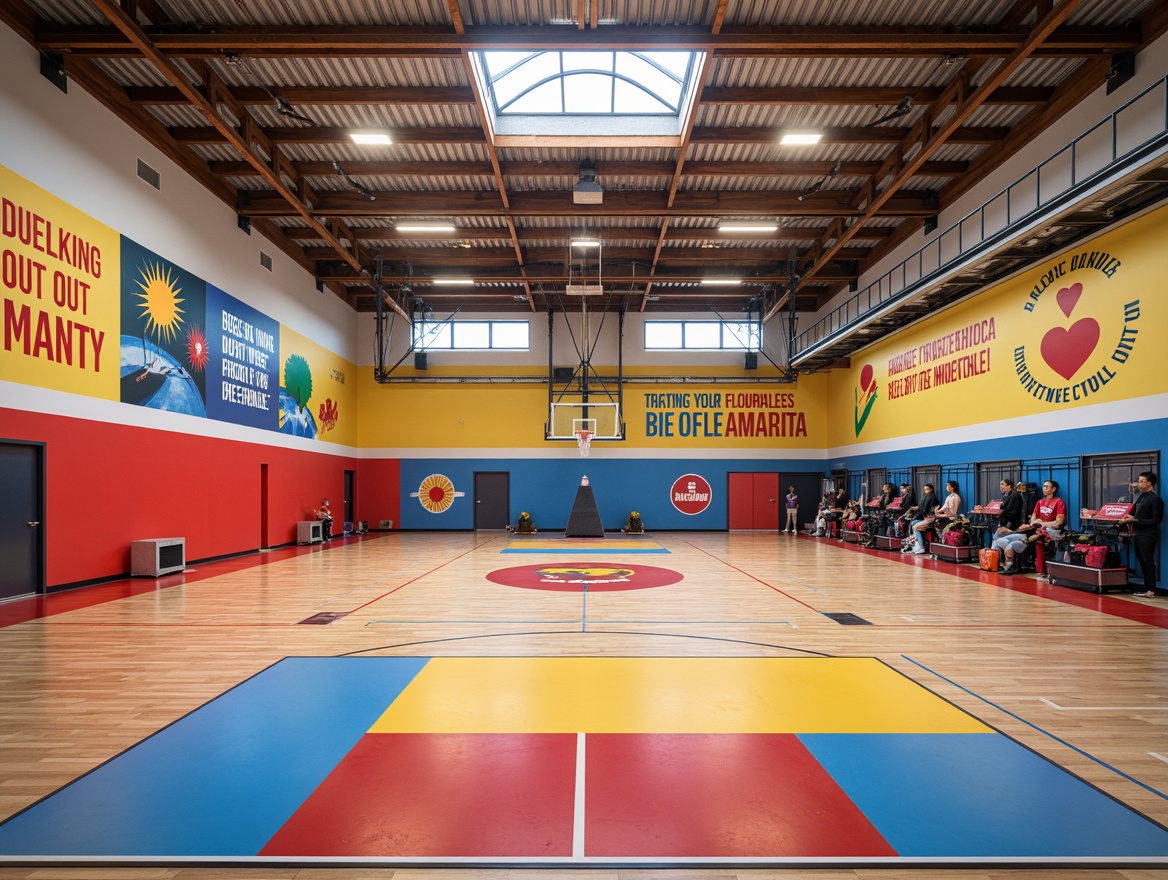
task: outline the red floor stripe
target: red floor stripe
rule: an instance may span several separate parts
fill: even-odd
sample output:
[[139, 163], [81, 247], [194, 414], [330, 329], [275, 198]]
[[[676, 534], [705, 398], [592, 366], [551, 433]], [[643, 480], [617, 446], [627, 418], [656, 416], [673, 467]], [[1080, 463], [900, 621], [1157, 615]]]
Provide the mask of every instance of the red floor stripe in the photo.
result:
[[963, 579], [1043, 598], [1156, 627], [1168, 629], [1168, 607], [1160, 607], [1102, 594], [1096, 594], [1065, 587], [1054, 586], [1031, 578], [983, 571], [972, 564], [956, 563], [889, 551], [883, 551], [852, 544], [837, 544], [842, 549], [882, 557], [951, 574]]

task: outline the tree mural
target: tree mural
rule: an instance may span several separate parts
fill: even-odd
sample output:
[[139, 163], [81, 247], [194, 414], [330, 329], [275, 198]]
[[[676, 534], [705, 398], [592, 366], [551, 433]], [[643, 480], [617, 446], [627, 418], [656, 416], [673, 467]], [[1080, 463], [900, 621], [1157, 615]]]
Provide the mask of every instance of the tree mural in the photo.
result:
[[312, 394], [313, 385], [311, 368], [303, 356], [296, 354], [291, 354], [284, 364], [284, 388], [288, 395], [296, 401], [298, 406], [302, 409], [307, 406]]

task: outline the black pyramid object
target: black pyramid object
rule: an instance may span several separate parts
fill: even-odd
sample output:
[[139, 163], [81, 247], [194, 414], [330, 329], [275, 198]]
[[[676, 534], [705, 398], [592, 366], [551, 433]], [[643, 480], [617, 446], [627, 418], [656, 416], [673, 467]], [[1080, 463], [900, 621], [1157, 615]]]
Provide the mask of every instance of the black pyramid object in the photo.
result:
[[587, 476], [583, 476], [578, 489], [565, 532], [565, 537], [604, 537], [604, 530], [592, 490], [589, 483]]

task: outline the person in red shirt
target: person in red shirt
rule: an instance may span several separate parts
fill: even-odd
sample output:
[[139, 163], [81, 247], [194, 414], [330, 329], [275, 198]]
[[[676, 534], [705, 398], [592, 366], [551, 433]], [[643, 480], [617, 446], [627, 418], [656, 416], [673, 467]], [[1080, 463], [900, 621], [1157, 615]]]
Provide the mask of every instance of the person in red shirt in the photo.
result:
[[1042, 497], [1036, 502], [1027, 528], [1028, 533], [1027, 540], [1040, 542], [1036, 548], [1036, 570], [1040, 575], [1045, 573], [1044, 559], [1046, 542], [1060, 538], [1067, 518], [1067, 510], [1065, 502], [1057, 496], [1059, 485], [1057, 481], [1049, 479], [1042, 484]]

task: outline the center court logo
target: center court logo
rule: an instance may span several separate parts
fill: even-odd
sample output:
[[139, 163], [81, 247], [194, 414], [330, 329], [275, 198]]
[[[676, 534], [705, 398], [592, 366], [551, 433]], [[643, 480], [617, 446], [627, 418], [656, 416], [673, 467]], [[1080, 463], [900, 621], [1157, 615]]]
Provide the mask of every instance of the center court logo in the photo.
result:
[[854, 413], [855, 436], [859, 437], [871, 412], [877, 396], [877, 384], [875, 380], [873, 368], [870, 364], [866, 364], [862, 369], [858, 388], [853, 389], [855, 402]]
[[489, 581], [506, 586], [562, 592], [604, 592], [638, 590], [670, 585], [684, 579], [679, 572], [655, 566], [617, 564], [609, 562], [566, 562], [566, 563], [526, 565], [492, 571], [486, 576]]

